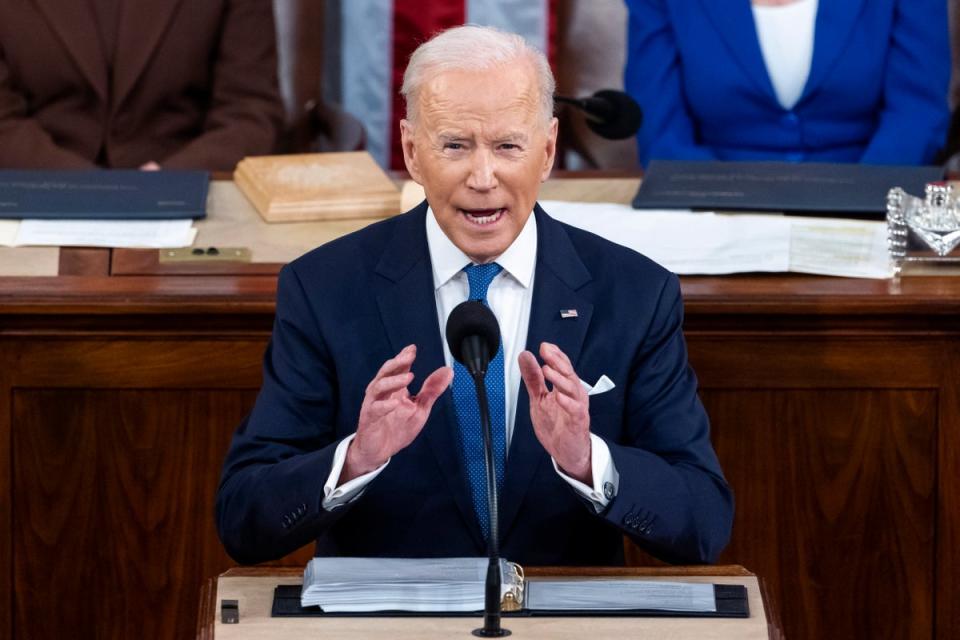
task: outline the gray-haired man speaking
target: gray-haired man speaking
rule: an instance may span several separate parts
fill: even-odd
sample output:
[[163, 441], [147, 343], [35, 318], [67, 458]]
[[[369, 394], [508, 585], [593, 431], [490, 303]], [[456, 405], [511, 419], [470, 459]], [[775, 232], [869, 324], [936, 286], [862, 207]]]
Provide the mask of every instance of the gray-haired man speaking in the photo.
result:
[[525, 564], [623, 564], [623, 532], [652, 554], [673, 562], [712, 562], [729, 539], [733, 500], [710, 443], [708, 421], [698, 398], [681, 331], [682, 307], [677, 279], [639, 254], [552, 220], [536, 203], [539, 184], [549, 176], [555, 153], [558, 125], [552, 114], [553, 79], [544, 56], [515, 35], [469, 25], [447, 31], [421, 46], [412, 56], [403, 84], [408, 116], [401, 124], [404, 155], [410, 175], [425, 188], [426, 201], [413, 210], [323, 246], [287, 266], [280, 275], [275, 328], [264, 362], [264, 382], [254, 410], [238, 429], [225, 462], [217, 509], [218, 530], [229, 553], [243, 563], [277, 558], [315, 539], [317, 555], [415, 557], [484, 555], [490, 533], [476, 400], [464, 390], [469, 382], [442, 342], [442, 332], [451, 309], [466, 298], [483, 300], [498, 317], [503, 343], [487, 374], [501, 512], [499, 532], [503, 557]]

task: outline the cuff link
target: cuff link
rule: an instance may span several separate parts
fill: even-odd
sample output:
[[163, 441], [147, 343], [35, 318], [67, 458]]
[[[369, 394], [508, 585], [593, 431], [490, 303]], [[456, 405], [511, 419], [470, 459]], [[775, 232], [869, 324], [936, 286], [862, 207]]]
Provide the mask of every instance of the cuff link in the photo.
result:
[[603, 493], [604, 497], [608, 500], [612, 500], [616, 496], [616, 492], [614, 486], [612, 482], [606, 481], [603, 485]]

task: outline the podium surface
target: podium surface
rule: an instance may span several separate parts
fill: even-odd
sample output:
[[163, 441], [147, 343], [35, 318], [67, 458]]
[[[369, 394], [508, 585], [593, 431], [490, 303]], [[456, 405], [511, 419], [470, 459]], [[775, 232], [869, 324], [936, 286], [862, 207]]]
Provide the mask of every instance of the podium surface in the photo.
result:
[[[230, 570], [210, 581], [201, 594], [197, 640], [299, 639], [366, 639], [417, 640], [472, 638], [471, 631], [482, 624], [482, 616], [432, 617], [394, 617], [384, 616], [271, 618], [270, 612], [275, 586], [282, 584], [301, 584], [303, 571], [296, 569], [270, 568], [241, 568]], [[558, 575], [584, 577], [592, 576], [633, 578], [648, 580], [675, 580], [743, 585], [747, 587], [750, 618], [640, 617], [503, 617], [502, 626], [512, 632], [512, 638], [536, 640], [590, 639], [595, 640], [645, 637], [671, 639], [695, 638], [704, 640], [780, 638], [779, 626], [766, 609], [758, 577], [738, 566], [717, 567], [615, 568], [526, 568], [527, 577]], [[222, 624], [219, 605], [224, 598], [239, 601], [240, 622], [236, 624]]]

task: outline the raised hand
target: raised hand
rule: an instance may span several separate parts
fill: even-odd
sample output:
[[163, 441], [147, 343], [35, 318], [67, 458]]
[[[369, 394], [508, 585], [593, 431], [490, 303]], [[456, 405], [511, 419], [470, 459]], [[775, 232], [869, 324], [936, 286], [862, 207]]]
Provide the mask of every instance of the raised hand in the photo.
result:
[[[530, 397], [530, 416], [536, 436], [546, 451], [566, 474], [588, 485], [592, 485], [590, 426], [588, 396], [568, 357], [554, 344], [543, 342], [540, 348], [540, 354], [545, 364], [541, 369], [533, 354], [528, 351], [521, 352], [518, 360], [521, 374]], [[548, 391], [547, 380], [554, 387]]]
[[347, 449], [346, 459], [338, 485], [374, 470], [383, 464], [392, 456], [410, 444], [422, 429], [437, 398], [443, 393], [453, 379], [453, 370], [449, 367], [442, 367], [431, 373], [424, 382], [418, 395], [412, 397], [407, 388], [415, 376], [410, 370], [416, 356], [416, 345], [409, 345], [393, 358], [385, 362], [367, 388], [361, 408], [356, 436]]

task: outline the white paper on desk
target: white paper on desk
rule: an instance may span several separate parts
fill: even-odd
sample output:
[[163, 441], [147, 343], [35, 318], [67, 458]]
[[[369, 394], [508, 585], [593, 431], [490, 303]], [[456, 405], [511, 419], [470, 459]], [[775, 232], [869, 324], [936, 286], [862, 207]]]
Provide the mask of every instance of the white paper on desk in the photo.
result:
[[748, 215], [720, 215], [712, 213], [681, 211], [636, 210], [627, 205], [608, 203], [585, 203], [554, 201], [545, 201], [540, 204], [554, 218], [640, 252], [677, 274], [721, 274], [743, 272], [783, 272], [789, 269], [790, 223], [781, 216]]
[[716, 598], [713, 584], [623, 579], [531, 579], [527, 584], [526, 608], [532, 610], [623, 610], [644, 609], [681, 612], [716, 612]]
[[791, 218], [790, 270], [796, 272], [852, 277], [875, 278], [889, 278], [895, 274], [888, 252], [886, 222], [807, 218]]
[[42, 220], [33, 219], [22, 221], [15, 241], [17, 246], [73, 246], [131, 248], [174, 248], [190, 246], [197, 234], [191, 219], [135, 221], [79, 220]]
[[[365, 612], [397, 610], [427, 612], [433, 611], [462, 612], [483, 610], [484, 601], [484, 582], [489, 560], [479, 557], [457, 558], [380, 558], [314, 557], [305, 569], [301, 600], [301, 606], [320, 606], [325, 612]], [[511, 575], [509, 563], [501, 559], [501, 570], [504, 575]], [[504, 579], [500, 592], [509, 590], [511, 581]]]
[[9, 220], [5, 219], [0, 221], [0, 246], [12, 247], [14, 245], [20, 224], [20, 220], [11, 219]]

